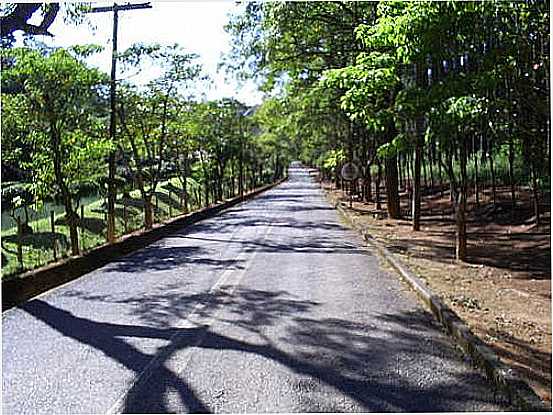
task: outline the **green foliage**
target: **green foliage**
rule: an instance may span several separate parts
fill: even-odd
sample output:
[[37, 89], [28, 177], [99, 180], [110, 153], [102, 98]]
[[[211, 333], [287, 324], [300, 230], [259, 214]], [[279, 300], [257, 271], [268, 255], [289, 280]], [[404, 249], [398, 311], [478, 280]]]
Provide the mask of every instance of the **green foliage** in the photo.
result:
[[327, 169], [334, 169], [342, 164], [346, 159], [345, 152], [341, 149], [339, 150], [331, 150], [326, 153], [326, 157], [324, 158], [323, 167]]
[[[3, 59], [12, 59], [13, 65], [4, 71], [3, 81], [20, 84], [22, 88], [18, 94], [3, 95], [2, 99], [7, 105], [2, 108], [3, 116], [10, 128], [3, 130], [2, 139], [3, 145], [11, 146], [14, 142], [19, 142], [32, 149], [29, 159], [22, 162], [21, 166], [32, 171], [37, 195], [45, 195], [64, 185], [88, 180], [95, 175], [104, 162], [104, 158], [111, 148], [111, 144], [105, 136], [104, 114], [95, 104], [102, 99], [102, 86], [105, 81], [105, 76], [95, 69], [88, 68], [71, 51], [59, 49], [46, 56], [33, 50], [20, 48], [3, 51]], [[57, 178], [54, 170], [54, 159], [60, 159], [61, 176]]]

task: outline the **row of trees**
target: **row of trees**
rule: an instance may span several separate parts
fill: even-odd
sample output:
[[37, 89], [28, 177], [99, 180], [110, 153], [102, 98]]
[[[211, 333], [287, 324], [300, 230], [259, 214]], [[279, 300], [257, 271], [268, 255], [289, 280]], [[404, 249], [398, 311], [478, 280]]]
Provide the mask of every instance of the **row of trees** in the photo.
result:
[[[516, 205], [515, 184], [528, 184], [532, 191], [535, 220], [539, 223], [542, 192], [549, 187], [550, 145], [549, 64], [549, 2], [527, 0], [518, 2], [489, 1], [483, 2], [436, 1], [432, 2], [371, 2], [247, 3], [226, 28], [236, 39], [227, 65], [241, 76], [262, 78], [265, 89], [275, 96], [264, 105], [283, 108], [278, 115], [278, 123], [294, 141], [292, 146], [303, 161], [320, 166], [326, 175], [337, 180], [340, 164], [347, 159], [360, 163], [363, 177], [360, 195], [367, 201], [372, 200], [372, 182], [379, 192], [381, 179], [385, 181], [387, 210], [391, 218], [401, 217], [399, 188], [410, 189], [413, 230], [420, 230], [421, 193], [421, 173], [430, 190], [449, 188], [457, 225], [456, 255], [459, 260], [466, 258], [466, 206], [470, 187], [479, 203], [483, 186], [491, 186], [494, 204], [499, 184], [510, 186], [512, 206]], [[497, 174], [497, 164], [506, 164], [509, 173], [504, 177]]]
[[116, 111], [117, 119], [116, 141], [109, 140], [109, 79], [107, 75], [86, 64], [86, 58], [99, 50], [97, 46], [80, 46], [67, 49], [31, 48], [9, 48], [2, 51], [3, 74], [2, 83], [2, 167], [14, 180], [26, 182], [25, 189], [41, 201], [54, 197], [63, 204], [73, 254], [79, 254], [79, 197], [89, 191], [107, 192], [107, 157], [115, 151], [117, 163], [117, 186], [119, 194], [126, 195], [132, 190], [139, 190], [144, 208], [144, 226], [151, 229], [153, 222], [152, 198], [163, 181], [177, 176], [181, 184], [179, 191], [184, 213], [189, 212], [192, 184], [203, 189], [195, 195], [200, 204], [207, 205], [282, 176], [286, 153], [262, 133], [263, 117], [255, 116], [255, 108], [250, 108], [233, 99], [210, 101], [198, 98], [190, 92], [201, 90], [207, 81], [195, 55], [188, 54], [177, 45], [167, 46], [136, 45], [118, 56], [125, 70], [135, 71], [147, 62], [162, 73], [146, 85], [138, 86], [126, 81], [119, 81]]

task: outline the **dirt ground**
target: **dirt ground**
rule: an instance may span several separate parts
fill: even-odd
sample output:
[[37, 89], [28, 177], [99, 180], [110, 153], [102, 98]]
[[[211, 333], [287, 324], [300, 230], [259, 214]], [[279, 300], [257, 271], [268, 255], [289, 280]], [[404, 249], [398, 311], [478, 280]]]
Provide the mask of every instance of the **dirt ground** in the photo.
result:
[[[488, 192], [480, 198], [480, 206], [476, 207], [474, 195], [469, 198], [468, 211], [468, 259], [465, 264], [454, 260], [455, 229], [448, 191], [441, 196], [439, 190], [422, 198], [421, 232], [410, 230], [408, 194], [401, 193], [401, 208], [406, 220], [392, 220], [387, 218], [385, 200], [381, 201], [382, 209], [377, 211], [375, 203], [353, 202], [352, 210], [361, 217], [373, 236], [395, 253], [437, 294], [467, 323], [471, 330], [496, 352], [501, 359], [515, 369], [551, 408], [551, 332], [551, 282], [550, 217], [549, 194], [540, 226], [534, 225], [528, 191], [519, 189], [517, 208], [511, 208], [508, 190], [501, 188], [495, 208]], [[343, 203], [349, 208], [349, 198], [342, 191], [333, 189], [329, 183], [323, 183], [330, 201]]]

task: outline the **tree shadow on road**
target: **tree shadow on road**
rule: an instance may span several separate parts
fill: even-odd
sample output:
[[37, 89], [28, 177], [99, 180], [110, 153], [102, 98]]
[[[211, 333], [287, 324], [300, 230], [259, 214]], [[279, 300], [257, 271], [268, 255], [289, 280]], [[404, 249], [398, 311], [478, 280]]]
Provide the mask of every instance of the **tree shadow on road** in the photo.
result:
[[281, 243], [265, 241], [236, 239], [224, 239], [213, 237], [208, 237], [192, 235], [183, 235], [182, 238], [191, 240], [200, 241], [218, 242], [230, 244], [238, 244], [243, 245], [246, 252], [279, 253], [321, 253], [344, 254], [354, 255], [357, 254], [367, 254], [367, 250], [358, 247], [354, 245], [343, 242], [338, 242], [324, 238], [311, 238], [307, 241], [303, 241], [299, 238], [295, 238], [293, 242], [288, 241]]
[[[324, 390], [337, 390], [365, 412], [410, 411], [449, 411], [460, 407], [467, 411], [481, 403], [493, 402], [491, 394], [481, 392], [487, 387], [474, 388], [470, 385], [485, 385], [480, 375], [470, 370], [454, 370], [440, 362], [458, 358], [436, 327], [429, 323], [429, 316], [424, 312], [375, 315], [374, 325], [352, 320], [317, 316], [316, 311], [321, 304], [293, 296], [285, 291], [274, 292], [241, 288], [231, 293], [225, 290], [209, 294], [179, 295], [174, 291], [166, 295], [162, 286], [158, 292], [138, 297], [91, 297], [89, 301], [126, 303], [131, 306], [130, 314], [144, 322], [144, 326], [115, 324], [82, 318], [39, 299], [29, 302], [21, 308], [64, 335], [101, 351], [110, 358], [136, 373], [136, 380], [121, 407], [124, 412], [139, 413], [153, 412], [164, 413], [174, 410], [167, 406], [167, 394], [174, 391], [189, 412], [211, 412], [210, 408], [186, 380], [186, 372], [171, 371], [169, 362], [177, 354], [191, 347], [215, 350], [229, 350], [274, 361], [302, 379], [310, 379], [311, 390], [306, 391], [306, 395]], [[125, 338], [161, 339], [168, 342], [153, 354], [146, 354], [127, 342]], [[165, 323], [176, 317], [185, 318], [190, 309], [182, 304], [194, 304], [198, 322], [191, 328], [174, 328]], [[402, 372], [402, 363], [407, 359], [419, 360], [423, 375]], [[338, 410], [331, 399], [327, 402], [317, 402], [317, 407], [304, 407], [304, 411]], [[284, 328], [285, 335], [276, 339], [266, 336], [267, 329], [277, 325]], [[433, 379], [433, 367], [446, 372], [446, 381]], [[229, 334], [228, 327], [236, 327], [248, 336]], [[222, 332], [216, 322], [224, 322]]]
[[102, 269], [106, 272], [111, 272], [134, 273], [160, 271], [170, 272], [175, 269], [183, 267], [187, 265], [193, 265], [197, 268], [202, 266], [206, 266], [216, 270], [219, 269], [243, 269], [242, 264], [243, 260], [211, 258], [210, 251], [202, 247], [196, 246], [169, 247], [158, 245], [150, 245], [147, 250], [141, 250], [126, 256], [118, 258]]

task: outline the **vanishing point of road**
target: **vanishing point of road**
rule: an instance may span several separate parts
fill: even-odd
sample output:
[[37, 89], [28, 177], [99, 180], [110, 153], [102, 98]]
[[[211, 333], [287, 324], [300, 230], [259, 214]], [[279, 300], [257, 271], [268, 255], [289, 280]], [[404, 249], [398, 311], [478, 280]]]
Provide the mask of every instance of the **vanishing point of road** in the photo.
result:
[[290, 169], [288, 181], [252, 200], [187, 228], [9, 311], [3, 314], [3, 414], [49, 413], [170, 412], [396, 412], [495, 411], [508, 410], [482, 376], [463, 357], [397, 276], [381, 268], [379, 259], [354, 232], [344, 226], [305, 168]]

